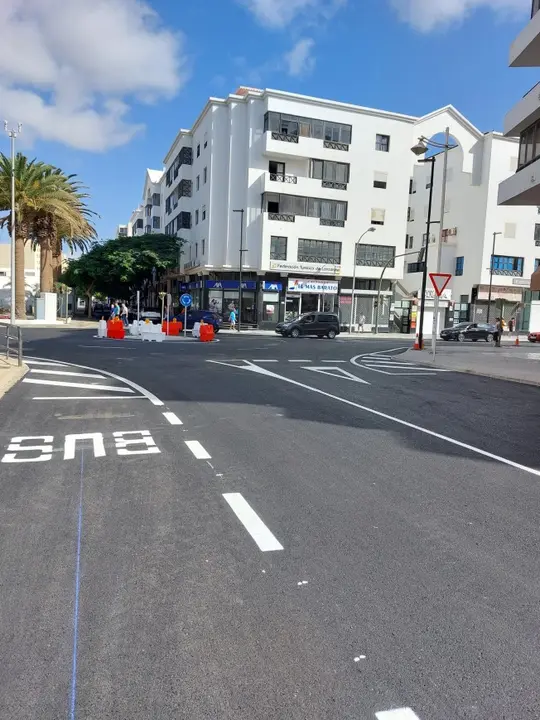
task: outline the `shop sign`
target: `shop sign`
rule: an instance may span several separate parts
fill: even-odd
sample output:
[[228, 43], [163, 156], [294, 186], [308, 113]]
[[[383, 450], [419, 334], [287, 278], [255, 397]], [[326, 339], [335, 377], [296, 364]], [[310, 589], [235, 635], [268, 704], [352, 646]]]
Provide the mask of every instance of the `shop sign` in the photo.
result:
[[303, 262], [270, 260], [270, 269], [278, 271], [295, 272], [317, 273], [329, 275], [336, 275], [341, 273], [341, 265], [337, 264], [327, 264]]
[[[491, 294], [492, 300], [501, 299], [513, 302], [520, 302], [522, 298], [522, 291], [519, 287], [503, 286], [497, 286], [493, 285]], [[489, 296], [489, 285], [481, 285], [478, 287], [477, 300], [488, 300]]]
[[[206, 281], [206, 286], [208, 289], [219, 290], [239, 290], [239, 281], [232, 280], [212, 281]], [[242, 281], [242, 290], [256, 290], [256, 281]]]
[[304, 279], [290, 278], [288, 281], [288, 292], [296, 292], [332, 294], [337, 294], [338, 290], [338, 281], [331, 281], [312, 279]]
[[[440, 300], [447, 301], [452, 301], [452, 290], [447, 288], [443, 290], [439, 298]], [[432, 288], [426, 288], [425, 295], [426, 300], [435, 300], [435, 290]], [[421, 296], [421, 291], [419, 291], [418, 295]]]
[[262, 281], [262, 290], [264, 291], [277, 292], [281, 292], [282, 290], [282, 282]]
[[514, 277], [512, 280], [512, 285], [517, 286], [529, 288], [530, 286], [530, 279], [522, 278], [518, 277]]

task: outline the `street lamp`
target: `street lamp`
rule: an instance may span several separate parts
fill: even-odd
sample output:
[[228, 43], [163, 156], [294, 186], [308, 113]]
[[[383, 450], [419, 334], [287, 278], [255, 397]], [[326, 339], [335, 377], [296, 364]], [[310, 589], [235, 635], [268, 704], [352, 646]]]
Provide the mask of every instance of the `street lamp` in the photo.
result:
[[352, 332], [353, 324], [356, 318], [355, 311], [355, 284], [356, 278], [357, 256], [357, 248], [363, 237], [367, 234], [376, 230], [376, 227], [371, 226], [361, 235], [354, 245], [353, 271], [352, 288], [352, 298], [351, 313], [350, 332]]
[[424, 323], [425, 301], [428, 267], [428, 259], [430, 238], [431, 222], [431, 216], [433, 192], [435, 161], [435, 157], [429, 157], [419, 162], [431, 164], [431, 174], [428, 205], [428, 211], [426, 229], [426, 241], [424, 257], [424, 265], [422, 275], [421, 298], [421, 303], [418, 330], [418, 345], [419, 349], [423, 350], [423, 329]]
[[243, 253], [247, 251], [243, 247], [243, 238], [244, 218], [244, 214], [245, 210], [243, 209], [233, 209], [233, 213], [241, 213], [240, 241], [239, 258], [239, 292], [238, 315], [238, 332], [242, 331], [241, 330], [242, 304], [242, 275], [243, 257]]
[[[425, 154], [430, 147], [444, 150], [443, 174], [442, 179], [441, 201], [439, 231], [439, 241], [437, 251], [436, 273], [440, 273], [441, 268], [442, 245], [444, 234], [444, 219], [446, 199], [447, 174], [448, 160], [448, 150], [456, 146], [450, 144], [450, 130], [448, 126], [445, 131], [445, 142], [441, 143], [431, 140], [423, 136], [419, 137], [417, 144], [412, 147], [411, 151], [418, 157]], [[431, 340], [433, 356], [435, 356], [438, 324], [439, 296], [435, 293], [432, 329], [432, 338]], [[422, 297], [421, 328], [423, 332], [423, 321], [425, 298], [425, 294], [427, 275], [427, 248], [429, 244], [429, 229], [428, 232], [426, 250], [426, 265], [424, 271], [422, 287]], [[434, 162], [435, 158], [433, 158], [430, 188], [430, 199], [429, 203], [431, 208], [432, 195], [434, 176]], [[423, 337], [419, 337], [420, 342], [419, 347], [423, 349]], [[428, 226], [430, 221], [428, 218]]]
[[491, 259], [490, 266], [490, 277], [488, 298], [488, 302], [487, 317], [486, 322], [489, 323], [490, 319], [491, 303], [492, 293], [493, 273], [493, 269], [495, 250], [496, 236], [503, 234], [500, 232], [493, 232], [493, 239]]
[[22, 130], [22, 123], [18, 124], [17, 129], [9, 129], [7, 121], [4, 121], [4, 129], [10, 138], [11, 154], [11, 246], [10, 250], [11, 294], [10, 323], [14, 325], [16, 318], [16, 310], [15, 306], [16, 300], [15, 271], [16, 218], [15, 191], [15, 140]]

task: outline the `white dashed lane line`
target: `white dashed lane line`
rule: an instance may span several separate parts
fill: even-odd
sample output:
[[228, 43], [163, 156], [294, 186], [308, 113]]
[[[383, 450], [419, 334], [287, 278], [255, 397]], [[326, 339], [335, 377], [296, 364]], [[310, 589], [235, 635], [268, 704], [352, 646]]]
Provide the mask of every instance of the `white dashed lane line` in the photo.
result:
[[74, 377], [84, 377], [98, 379], [106, 379], [104, 375], [97, 374], [93, 373], [82, 373], [66, 371], [58, 370], [53, 370], [38, 368], [33, 368], [29, 371], [32, 373], [51, 375], [67, 376]]
[[420, 720], [418, 716], [409, 708], [401, 708], [397, 709], [379, 712], [374, 715], [378, 720]]
[[211, 459], [211, 456], [204, 448], [199, 441], [185, 441], [186, 446], [191, 450], [196, 459], [205, 459], [203, 460]]
[[166, 418], [171, 425], [180, 425], [184, 424], [182, 422], [175, 413], [168, 411], [167, 412], [163, 412], [164, 417]]
[[223, 496], [230, 507], [262, 552], [278, 551], [285, 549], [240, 493], [224, 493]]

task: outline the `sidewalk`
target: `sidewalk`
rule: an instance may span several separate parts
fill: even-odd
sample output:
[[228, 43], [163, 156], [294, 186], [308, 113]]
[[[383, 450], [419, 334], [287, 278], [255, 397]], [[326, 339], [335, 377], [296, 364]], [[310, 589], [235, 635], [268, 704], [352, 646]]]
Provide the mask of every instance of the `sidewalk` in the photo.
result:
[[[414, 336], [400, 333], [380, 333], [376, 334], [367, 331], [363, 333], [360, 332], [356, 333], [341, 332], [337, 337], [341, 340], [401, 340], [403, 345], [413, 344], [414, 340]], [[253, 329], [242, 330], [239, 334], [238, 329], [237, 331], [223, 328], [219, 330], [219, 335], [232, 335], [251, 336], [282, 337], [273, 330]]]
[[[473, 374], [498, 379], [540, 386], [540, 348], [526, 341], [516, 348], [512, 343], [512, 341], [503, 342], [501, 349], [487, 343], [445, 344], [438, 343], [435, 358], [435, 366], [454, 371]], [[410, 349], [400, 356], [411, 362], [429, 365], [433, 365], [433, 358], [429, 349], [422, 351], [417, 351]]]
[[0, 360], [0, 398], [20, 380], [27, 373], [28, 367], [24, 364], [19, 367], [16, 361], [10, 359], [8, 360], [3, 357]]

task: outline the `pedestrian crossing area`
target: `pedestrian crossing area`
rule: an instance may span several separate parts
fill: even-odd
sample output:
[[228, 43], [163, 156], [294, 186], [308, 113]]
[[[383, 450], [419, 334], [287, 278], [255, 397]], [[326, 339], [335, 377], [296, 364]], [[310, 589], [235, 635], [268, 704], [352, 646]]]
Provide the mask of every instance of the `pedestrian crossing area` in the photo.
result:
[[421, 376], [431, 376], [449, 372], [448, 370], [427, 364], [416, 363], [401, 359], [398, 353], [391, 351], [382, 351], [357, 356], [351, 359], [351, 363], [356, 366], [375, 372], [387, 375], [408, 377]]
[[[29, 371], [21, 382], [31, 394], [31, 401], [68, 401], [81, 400], [88, 401], [146, 399], [151, 400], [154, 396], [133, 382], [109, 372], [75, 364], [71, 364], [40, 358], [25, 358], [24, 362], [28, 365]], [[163, 404], [159, 400], [153, 404]]]

